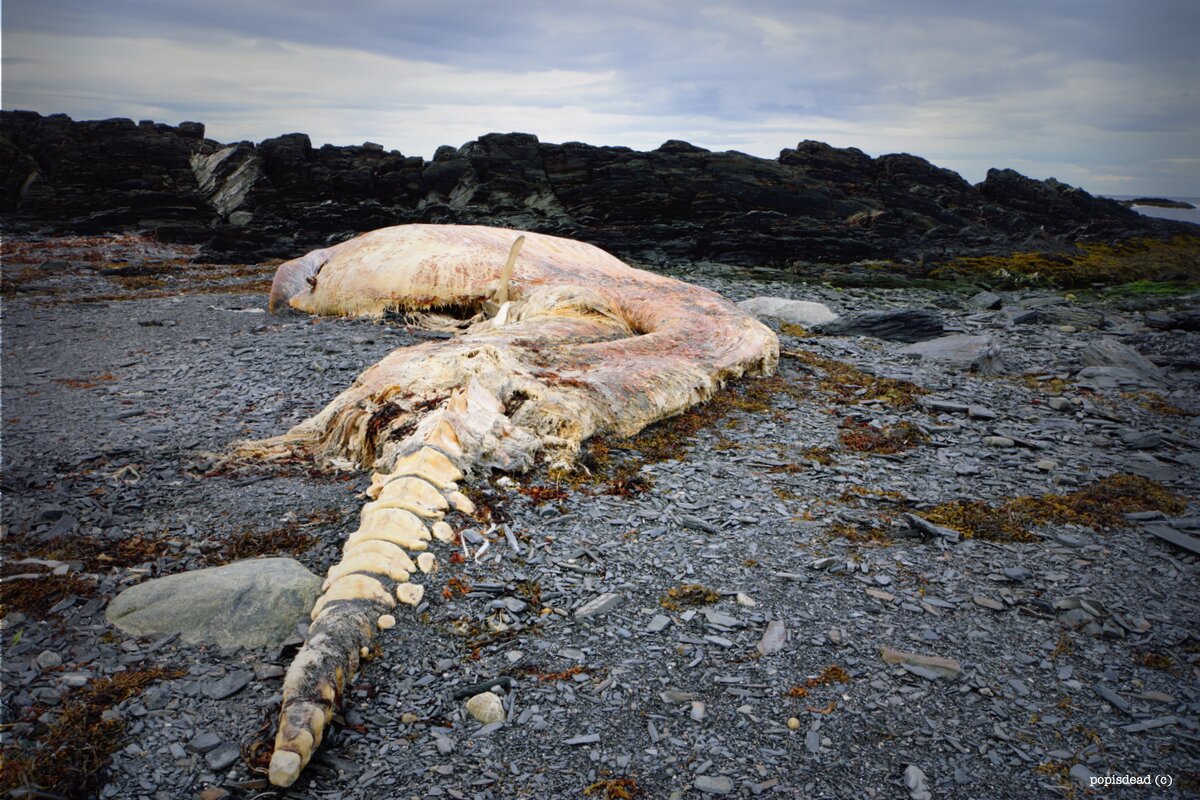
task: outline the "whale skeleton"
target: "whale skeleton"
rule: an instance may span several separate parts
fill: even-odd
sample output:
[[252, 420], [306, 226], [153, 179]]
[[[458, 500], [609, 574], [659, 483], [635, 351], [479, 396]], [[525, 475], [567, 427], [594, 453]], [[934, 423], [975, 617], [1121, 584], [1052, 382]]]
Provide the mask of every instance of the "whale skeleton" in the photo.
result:
[[394, 627], [396, 604], [419, 606], [425, 589], [416, 579], [438, 567], [430, 545], [451, 542], [456, 534], [444, 517], [451, 511], [474, 511], [458, 484], [473, 472], [528, 470], [539, 456], [558, 468], [570, 468], [583, 442], [595, 433], [627, 436], [709, 398], [728, 378], [772, 374], [778, 362], [778, 338], [766, 327], [712, 291], [631, 267], [592, 245], [547, 235], [487, 227], [413, 224], [377, 230], [280, 265], [274, 278], [269, 306], [272, 313], [286, 306], [313, 314], [378, 317], [398, 312], [425, 326], [455, 331], [459, 335], [398, 349], [370, 367], [320, 412], [277, 438], [241, 443], [235, 452], [244, 458], [300, 454], [320, 460], [349, 459], [374, 472], [359, 529], [347, 539], [341, 560], [329, 570], [305, 642], [288, 669], [269, 779], [276, 786], [290, 786], [308, 763], [377, 630]]

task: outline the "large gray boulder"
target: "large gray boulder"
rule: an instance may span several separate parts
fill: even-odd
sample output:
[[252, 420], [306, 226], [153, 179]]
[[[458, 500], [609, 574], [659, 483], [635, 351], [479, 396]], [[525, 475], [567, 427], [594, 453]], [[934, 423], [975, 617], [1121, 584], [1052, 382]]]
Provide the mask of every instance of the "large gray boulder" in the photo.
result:
[[759, 318], [770, 317], [792, 324], [808, 327], [837, 320], [839, 316], [827, 306], [821, 303], [766, 296], [759, 296], [736, 303], [742, 310]]
[[915, 356], [923, 360], [933, 361], [963, 370], [983, 375], [999, 374], [1003, 369], [1000, 346], [988, 336], [976, 335], [954, 334], [910, 345], [899, 350], [900, 354]]
[[1132, 347], [1112, 338], [1104, 337], [1089, 343], [1081, 353], [1081, 360], [1084, 367], [1079, 376], [1085, 378], [1092, 378], [1102, 375], [1110, 377], [1116, 367], [1118, 381], [1123, 377], [1131, 377], [1132, 381], [1152, 386], [1165, 384], [1166, 376], [1160, 368]]
[[291, 558], [267, 558], [241, 561], [222, 566], [182, 573], [148, 581], [131, 587], [112, 600], [105, 613], [109, 621], [126, 633], [141, 636], [158, 636], [177, 633], [188, 643], [212, 643], [223, 647], [276, 648], [295, 633], [297, 623], [306, 621], [320, 591], [322, 579]]

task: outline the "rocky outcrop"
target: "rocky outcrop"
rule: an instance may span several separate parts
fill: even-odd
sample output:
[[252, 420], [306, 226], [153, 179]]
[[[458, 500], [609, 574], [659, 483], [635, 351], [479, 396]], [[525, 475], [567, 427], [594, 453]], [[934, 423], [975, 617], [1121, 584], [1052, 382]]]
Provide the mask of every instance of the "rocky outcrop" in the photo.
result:
[[188, 156], [203, 144], [204, 126], [194, 122], [174, 126], [121, 119], [77, 123], [62, 115], [43, 117], [31, 112], [4, 112], [0, 126], [0, 212], [18, 211], [24, 217], [41, 222], [67, 223], [72, 231], [91, 232], [165, 227], [180, 221], [206, 220], [212, 212], [198, 190]]
[[175, 126], [119, 119], [76, 123], [64, 115], [0, 111], [0, 212], [7, 225], [82, 232], [152, 229], [162, 240], [203, 243], [210, 254], [247, 259], [293, 255], [304, 248], [338, 242], [365, 230], [407, 222], [487, 223], [570, 236], [637, 260], [706, 259], [746, 265], [801, 266], [885, 259], [920, 272], [925, 265], [957, 256], [1060, 249], [1079, 239], [1116, 239], [1189, 230], [1194, 226], [1144, 217], [1116, 203], [1054, 181], [1036, 181], [1009, 170], [994, 170], [977, 186], [916, 156], [901, 154], [871, 158], [859, 150], [806, 141], [770, 160], [735, 152], [713, 152], [676, 140], [647, 152], [577, 143], [547, 144], [528, 134], [488, 134], [458, 148], [442, 147], [429, 162], [375, 145], [314, 147], [306, 135], [294, 132], [258, 143], [223, 144], [206, 138], [199, 122]]

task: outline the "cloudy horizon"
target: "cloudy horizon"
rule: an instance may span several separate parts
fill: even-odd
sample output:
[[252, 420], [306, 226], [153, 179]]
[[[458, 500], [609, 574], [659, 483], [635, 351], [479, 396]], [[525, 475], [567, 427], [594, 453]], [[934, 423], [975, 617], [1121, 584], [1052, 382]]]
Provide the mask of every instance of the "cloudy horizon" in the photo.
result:
[[807, 138], [870, 153], [910, 152], [979, 182], [989, 167], [1010, 167], [1036, 178], [1054, 177], [1100, 194], [1200, 195], [1200, 98], [1191, 77], [1200, 72], [1194, 37], [1200, 26], [1200, 8], [1185, 2], [963, 2], [855, 0], [836, 4], [747, 0], [720, 2], [611, 2], [573, 9], [551, 2], [417, 4], [376, 0], [346, 0], [336, 6], [280, 0], [167, 4], [146, 0], [86, 4], [76, 0], [7, 0], [3, 9], [3, 107], [89, 119], [125, 117], [171, 123], [201, 121], [213, 139], [258, 141], [292, 131], [306, 132], [316, 145], [374, 143], [428, 159], [439, 145], [457, 146], [490, 132], [524, 131], [546, 142], [574, 141], [652, 149], [671, 138], [714, 150], [737, 150], [769, 158]]

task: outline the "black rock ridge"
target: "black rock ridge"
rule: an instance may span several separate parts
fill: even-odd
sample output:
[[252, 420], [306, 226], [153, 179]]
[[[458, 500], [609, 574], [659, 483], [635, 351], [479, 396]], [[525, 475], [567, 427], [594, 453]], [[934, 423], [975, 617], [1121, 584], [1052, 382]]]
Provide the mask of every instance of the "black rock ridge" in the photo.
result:
[[75, 121], [66, 116], [0, 111], [0, 215], [8, 229], [92, 233], [144, 229], [166, 241], [202, 244], [209, 255], [244, 259], [286, 257], [378, 227], [417, 221], [498, 224], [578, 238], [637, 260], [685, 259], [789, 267], [880, 259], [918, 267], [958, 256], [1061, 249], [1076, 241], [1194, 232], [1194, 226], [1148, 218], [1111, 201], [1053, 180], [1036, 181], [1009, 170], [993, 170], [974, 187], [954, 172], [907, 153], [872, 158], [860, 151], [806, 140], [772, 160], [734, 152], [712, 152], [674, 139], [649, 152], [576, 143], [550, 144], [524, 133], [488, 134], [457, 148], [441, 147], [430, 162], [373, 144], [313, 147], [307, 134], [291, 133], [257, 143], [224, 144], [204, 137], [204, 125], [187, 121], [177, 126], [127, 120]]

